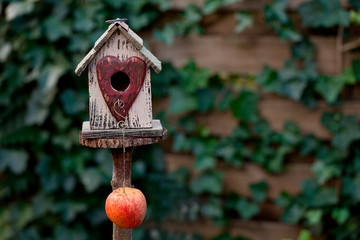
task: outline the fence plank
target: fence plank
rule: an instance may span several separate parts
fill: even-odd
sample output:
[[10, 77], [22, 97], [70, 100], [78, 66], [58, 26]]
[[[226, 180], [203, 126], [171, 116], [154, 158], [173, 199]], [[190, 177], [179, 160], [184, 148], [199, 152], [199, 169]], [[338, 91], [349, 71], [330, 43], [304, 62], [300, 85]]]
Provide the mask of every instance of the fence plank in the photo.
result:
[[[200, 67], [205, 67], [214, 72], [239, 73], [258, 74], [265, 64], [278, 69], [282, 67], [285, 60], [290, 57], [289, 44], [274, 36], [263, 36], [261, 37], [240, 35], [236, 36], [205, 35], [183, 38], [177, 38], [171, 47], [157, 41], [153, 40], [149, 37], [147, 38], [153, 53], [162, 61], [171, 61], [177, 68], [185, 65], [190, 59], [194, 59]], [[336, 42], [335, 37], [313, 37], [312, 39], [317, 47], [317, 60], [320, 71], [327, 74], [335, 74], [335, 50]]]
[[[245, 163], [243, 167], [238, 169], [221, 164], [217, 167], [224, 172], [224, 192], [235, 192], [246, 197], [251, 197], [251, 192], [249, 189], [249, 185], [263, 180], [269, 183], [268, 198], [272, 200], [278, 197], [281, 192], [285, 191], [291, 194], [298, 194], [301, 190], [300, 185], [302, 181], [313, 176], [311, 172], [311, 163], [304, 163], [292, 162], [287, 164], [284, 173], [275, 175], [267, 173], [259, 166], [253, 163]], [[190, 155], [182, 154], [173, 154], [169, 153], [165, 155], [166, 166], [169, 173], [181, 167], [184, 167], [192, 171], [193, 176], [199, 174], [193, 171], [194, 157]]]
[[[355, 114], [360, 120], [360, 100], [344, 101], [340, 107], [331, 107], [325, 103], [320, 103], [317, 109], [308, 109], [302, 104], [285, 98], [272, 95], [270, 96], [266, 95], [261, 98], [259, 105], [259, 111], [261, 116], [267, 120], [272, 128], [276, 131], [282, 131], [285, 122], [290, 120], [296, 123], [304, 135], [309, 134], [313, 134], [322, 139], [327, 140], [331, 138], [330, 134], [322, 124], [321, 119], [324, 112], [340, 111], [344, 114]], [[235, 119], [230, 111], [222, 112], [215, 111], [205, 114], [197, 114], [197, 120], [199, 124], [202, 124], [208, 128], [213, 136], [227, 136], [231, 135], [233, 130], [238, 125], [238, 120]], [[160, 101], [155, 101], [154, 108], [156, 113], [162, 109], [168, 109], [168, 99], [163, 99]], [[173, 117], [171, 121], [176, 122], [176, 117]]]
[[[233, 220], [230, 225], [227, 229], [233, 237], [240, 236], [246, 237], [255, 240], [270, 240], [293, 239], [297, 239], [301, 227], [280, 223], [271, 222], [265, 221], [251, 221]], [[152, 223], [146, 223], [145, 228], [152, 228], [156, 227], [166, 231], [181, 233], [196, 233], [202, 236], [207, 239], [214, 237], [222, 233], [225, 229], [215, 226], [213, 222], [206, 220], [208, 221], [194, 222], [186, 222], [188, 223], [180, 222], [169, 221], [164, 224], [160, 225]]]
[[[263, 5], [271, 3], [271, 0], [243, 0], [243, 1], [223, 7], [221, 8], [224, 10], [233, 10], [231, 11], [247, 10], [252, 11], [256, 10], [260, 10], [265, 6]], [[185, 9], [188, 4], [192, 3], [198, 6], [202, 6], [205, 1], [206, 0], [171, 0], [172, 5], [171, 9], [180, 11]], [[294, 10], [301, 4], [310, 0], [289, 0], [288, 3], [288, 9], [290, 10]], [[347, 0], [340, 0], [341, 3], [343, 7], [347, 7]]]

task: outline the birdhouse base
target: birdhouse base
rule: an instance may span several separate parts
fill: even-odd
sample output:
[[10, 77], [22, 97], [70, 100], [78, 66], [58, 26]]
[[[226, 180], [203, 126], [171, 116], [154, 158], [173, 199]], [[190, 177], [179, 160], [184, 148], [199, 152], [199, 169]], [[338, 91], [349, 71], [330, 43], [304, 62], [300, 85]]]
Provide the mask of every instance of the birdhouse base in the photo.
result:
[[160, 120], [153, 120], [153, 127], [145, 129], [117, 129], [95, 130], [91, 130], [89, 121], [83, 122], [82, 130], [79, 135], [80, 144], [84, 146], [95, 148], [113, 148], [132, 147], [152, 144], [163, 140], [167, 138], [167, 130], [162, 127]]

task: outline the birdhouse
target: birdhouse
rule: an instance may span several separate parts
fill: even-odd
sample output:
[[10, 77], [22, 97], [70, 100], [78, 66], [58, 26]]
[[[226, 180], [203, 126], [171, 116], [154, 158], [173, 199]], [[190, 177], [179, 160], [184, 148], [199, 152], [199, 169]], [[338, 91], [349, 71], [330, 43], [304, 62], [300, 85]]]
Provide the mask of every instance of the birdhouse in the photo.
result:
[[[131, 188], [131, 159], [134, 147], [153, 144], [166, 139], [167, 135], [167, 129], [162, 127], [160, 120], [152, 120], [151, 82], [150, 67], [158, 74], [161, 70], [161, 62], [149, 51], [143, 45], [143, 40], [120, 19], [106, 21], [112, 24], [95, 43], [93, 48], [81, 61], [74, 72], [80, 76], [88, 66], [89, 96], [89, 121], [83, 122], [82, 130], [79, 135], [79, 141], [81, 145], [94, 148], [110, 148], [113, 158], [113, 174], [111, 183], [113, 190], [123, 187]], [[113, 240], [131, 240], [131, 229], [123, 228], [114, 222], [113, 229]]]
[[79, 77], [88, 66], [89, 98], [89, 129], [94, 130], [119, 129], [141, 129], [153, 127], [151, 92], [151, 80], [150, 67], [158, 74], [161, 70], [161, 63], [147, 48], [143, 46], [143, 40], [133, 31], [129, 27], [126, 23], [119, 19], [110, 21], [109, 27], [95, 43], [94, 46], [78, 65], [75, 72]]

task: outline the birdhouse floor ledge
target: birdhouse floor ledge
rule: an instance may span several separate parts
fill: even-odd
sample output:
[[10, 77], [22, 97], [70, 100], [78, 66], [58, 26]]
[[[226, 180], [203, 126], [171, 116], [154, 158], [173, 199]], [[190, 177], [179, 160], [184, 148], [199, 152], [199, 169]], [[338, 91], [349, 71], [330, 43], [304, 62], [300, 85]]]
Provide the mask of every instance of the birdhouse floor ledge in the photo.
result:
[[160, 120], [153, 120], [153, 127], [146, 129], [113, 129], [95, 130], [91, 130], [89, 121], [83, 122], [82, 130], [79, 134], [79, 140], [81, 145], [94, 148], [115, 148], [132, 147], [152, 144], [163, 140], [167, 138], [167, 129], [163, 128], [161, 124]]

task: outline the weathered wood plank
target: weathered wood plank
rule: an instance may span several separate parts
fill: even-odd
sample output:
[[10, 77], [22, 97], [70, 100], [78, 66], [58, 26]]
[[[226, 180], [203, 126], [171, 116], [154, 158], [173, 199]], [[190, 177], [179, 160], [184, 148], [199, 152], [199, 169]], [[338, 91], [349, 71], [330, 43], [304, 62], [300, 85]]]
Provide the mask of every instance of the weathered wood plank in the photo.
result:
[[127, 26], [127, 24], [123, 23], [121, 23], [118, 27], [118, 28], [127, 38], [136, 48], [138, 50], [140, 50], [143, 46], [143, 39], [140, 37]]
[[[248, 35], [231, 36], [211, 35], [198, 36], [183, 38], [177, 38], [171, 47], [157, 41], [147, 38], [155, 55], [162, 61], [170, 61], [177, 67], [181, 67], [187, 63], [190, 59], [194, 59], [200, 67], [205, 67], [214, 72], [239, 73], [258, 74], [265, 64], [278, 69], [282, 67], [285, 60], [290, 57], [290, 52], [289, 43], [283, 41], [275, 36], [264, 36], [260, 37]], [[335, 74], [336, 70], [335, 56], [336, 37], [313, 37], [312, 39], [317, 47], [317, 62], [319, 71], [326, 74]]]
[[[337, 108], [331, 107], [324, 103], [320, 104], [319, 108], [313, 109], [309, 109], [300, 103], [287, 99], [276, 98], [272, 99], [262, 99], [259, 103], [259, 109], [260, 115], [266, 119], [275, 131], [282, 131], [285, 122], [290, 120], [298, 124], [300, 129], [303, 134], [313, 134], [322, 139], [330, 139], [331, 135], [321, 123], [321, 119], [324, 112], [339, 111], [345, 114], [356, 114], [360, 120], [360, 101], [345, 101], [341, 107]], [[231, 112], [226, 112], [222, 113], [218, 112], [214, 112], [206, 115], [198, 115], [199, 122], [203, 124], [210, 129], [211, 133], [215, 135], [230, 135], [235, 127], [237, 126], [237, 122], [232, 115]], [[219, 126], [219, 121], [226, 123]]]
[[[308, 109], [303, 104], [284, 98], [273, 95], [264, 95], [259, 102], [259, 111], [261, 116], [267, 120], [272, 128], [276, 131], [282, 131], [285, 122], [291, 120], [297, 124], [303, 134], [313, 134], [322, 139], [330, 139], [331, 135], [321, 123], [321, 119], [324, 112], [339, 111], [347, 115], [350, 114], [355, 114], [360, 120], [360, 100], [344, 101], [340, 107], [331, 107], [324, 103], [320, 103], [318, 108], [314, 109]], [[216, 111], [204, 114], [197, 114], [197, 121], [207, 127], [214, 136], [228, 136], [232, 134], [233, 129], [237, 127], [238, 121], [235, 119], [230, 111], [222, 112]], [[165, 99], [161, 101], [157, 101], [154, 107], [156, 112], [162, 109], [168, 109], [169, 100]], [[173, 117], [172, 122], [178, 121]]]
[[119, 138], [117, 137], [109, 139], [110, 138], [95, 138], [97, 139], [89, 138], [84, 138], [83, 139], [81, 131], [79, 134], [79, 140], [80, 144], [87, 147], [96, 148], [123, 148], [140, 146], [152, 144], [165, 140], [167, 137], [167, 129], [163, 128], [163, 132], [161, 136], [153, 137], [131, 137]]
[[83, 122], [82, 130], [81, 132], [82, 138], [87, 139], [105, 138], [106, 139], [114, 139], [125, 137], [134, 137], [132, 138], [138, 137], [142, 138], [153, 137], [157, 137], [162, 136], [163, 132], [163, 128], [161, 124], [160, 120], [153, 120], [152, 127], [153, 128], [145, 129], [118, 129], [96, 130], [91, 130], [90, 127], [90, 122], [88, 121]]
[[250, 35], [254, 37], [259, 37], [269, 35], [275, 36], [276, 34], [266, 23], [264, 19], [263, 13], [257, 12], [252, 13], [253, 23], [251, 27], [245, 29], [240, 33], [236, 33], [235, 29], [238, 23], [233, 13], [224, 12], [226, 13], [219, 13], [213, 14], [209, 16], [206, 16], [202, 22], [203, 32], [204, 35], [218, 35], [235, 36], [233, 35], [240, 36], [245, 36]]
[[[244, 0], [240, 2], [228, 5], [229, 6], [222, 7], [223, 10], [240, 11], [238, 10], [247, 10], [251, 11], [260, 10], [264, 7], [265, 4], [267, 4], [271, 3], [271, 0]], [[171, 9], [174, 10], [180, 11], [185, 9], [187, 5], [191, 3], [196, 5], [198, 6], [202, 6], [205, 1], [206, 0], [171, 0]], [[289, 0], [288, 3], [288, 9], [290, 10], [294, 10], [301, 4], [310, 0]], [[347, 7], [347, 0], [340, 0], [341, 3], [343, 7]]]
[[[243, 167], [238, 169], [222, 164], [218, 164], [218, 168], [224, 172], [224, 192], [236, 192], [241, 195], [247, 197], [251, 197], [251, 192], [248, 185], [264, 180], [269, 184], [268, 198], [273, 200], [279, 196], [282, 191], [286, 191], [290, 194], [296, 194], [301, 192], [300, 186], [301, 182], [313, 176], [311, 172], [311, 163], [304, 163], [292, 162], [287, 164], [284, 172], [278, 175], [266, 173], [259, 165], [252, 163], [245, 163]], [[168, 171], [171, 172], [181, 167], [184, 167], [192, 171], [193, 176], [199, 174], [192, 170], [194, 163], [194, 157], [186, 154], [175, 154], [169, 153], [165, 155], [166, 166]]]
[[[299, 233], [301, 229], [299, 226], [285, 224], [281, 223], [264, 221], [252, 221], [232, 220], [230, 226], [226, 228], [233, 237], [240, 236], [246, 237], [255, 240], [270, 240], [293, 239], [297, 239]], [[164, 224], [160, 225], [149, 223], [145, 224], [145, 228], [151, 228], [156, 227], [168, 231], [180, 233], [197, 233], [206, 238], [207, 239], [214, 237], [222, 233], [225, 229], [215, 226], [213, 222], [208, 220], [206, 221], [185, 223], [183, 222], [177, 222], [169, 221]]]

